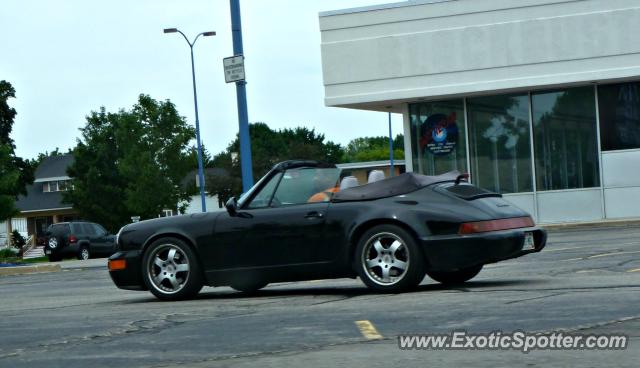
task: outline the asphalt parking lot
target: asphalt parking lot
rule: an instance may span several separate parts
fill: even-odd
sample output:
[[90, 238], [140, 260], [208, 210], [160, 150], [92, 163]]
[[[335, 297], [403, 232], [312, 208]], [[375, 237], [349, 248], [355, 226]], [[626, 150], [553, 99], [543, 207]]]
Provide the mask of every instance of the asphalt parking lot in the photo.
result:
[[[148, 293], [118, 290], [113, 286], [105, 269], [97, 260], [88, 268], [64, 268], [59, 272], [0, 277], [0, 367], [109, 367], [230, 366], [234, 367], [331, 366], [357, 367], [442, 366], [593, 366], [636, 366], [640, 358], [640, 226], [623, 226], [578, 228], [551, 232], [547, 248], [541, 253], [488, 266], [472, 281], [460, 286], [444, 287], [428, 279], [414, 292], [397, 295], [372, 294], [357, 280], [345, 279], [271, 285], [255, 296], [248, 297], [227, 288], [204, 288], [197, 300], [171, 303], [159, 302]], [[622, 333], [630, 336], [628, 349], [621, 351], [536, 351], [526, 354], [516, 351], [403, 351], [398, 348], [397, 336], [401, 334], [447, 333], [458, 329], [479, 332], [523, 330], [529, 332], [567, 331], [589, 333]], [[354, 323], [363, 320], [371, 323], [383, 338], [371, 340]]]

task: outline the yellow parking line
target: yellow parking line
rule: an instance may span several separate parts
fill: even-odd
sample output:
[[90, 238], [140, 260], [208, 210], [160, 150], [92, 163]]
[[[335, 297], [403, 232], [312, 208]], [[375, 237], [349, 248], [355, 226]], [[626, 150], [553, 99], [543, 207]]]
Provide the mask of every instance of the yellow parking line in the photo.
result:
[[640, 272], [640, 268], [636, 269], [629, 270], [626, 272], [632, 273], [636, 272]]
[[366, 339], [371, 340], [382, 339], [383, 337], [377, 330], [373, 324], [370, 321], [366, 320], [358, 320], [360, 321], [355, 321], [356, 326], [357, 326], [361, 333]]

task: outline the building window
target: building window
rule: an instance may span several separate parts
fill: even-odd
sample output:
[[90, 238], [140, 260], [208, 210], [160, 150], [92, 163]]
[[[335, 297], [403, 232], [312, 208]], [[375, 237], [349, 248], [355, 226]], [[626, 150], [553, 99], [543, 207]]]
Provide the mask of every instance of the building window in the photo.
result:
[[164, 209], [163, 211], [162, 209], [161, 217], [169, 217], [173, 216], [173, 210], [169, 209]]
[[49, 188], [51, 192], [55, 192], [59, 191], [58, 184], [58, 182], [56, 181], [52, 181], [50, 182], [49, 183]]
[[609, 85], [603, 85], [598, 87], [598, 99], [600, 119], [601, 142], [602, 150], [612, 150], [635, 149], [640, 148], [640, 83], [629, 83]]
[[503, 95], [499, 96], [472, 98], [467, 99], [467, 106], [470, 138], [471, 176], [475, 185], [501, 193], [533, 192], [533, 182], [531, 160], [529, 102], [527, 95]]
[[49, 182], [44, 182], [43, 185], [43, 192], [50, 192], [50, 189]]
[[536, 181], [538, 190], [552, 190], [595, 187], [599, 186], [599, 171], [597, 155], [596, 123], [594, 87], [582, 87], [557, 91], [532, 94], [535, 151]]
[[446, 101], [412, 104], [409, 107], [410, 112], [413, 170], [419, 173], [429, 175], [437, 175], [453, 170], [466, 171], [466, 154], [463, 100]]

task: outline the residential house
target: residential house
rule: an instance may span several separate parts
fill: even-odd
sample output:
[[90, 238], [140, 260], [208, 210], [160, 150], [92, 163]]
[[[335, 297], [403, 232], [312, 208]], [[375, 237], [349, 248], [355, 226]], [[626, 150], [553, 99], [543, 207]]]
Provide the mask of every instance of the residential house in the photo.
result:
[[63, 202], [63, 193], [71, 188], [71, 179], [67, 174], [67, 168], [74, 162], [73, 154], [45, 157], [36, 170], [34, 184], [27, 186], [27, 196], [20, 195], [16, 203], [19, 214], [10, 220], [0, 224], [0, 233], [7, 233], [13, 230], [17, 230], [33, 241], [40, 243], [48, 226], [54, 223], [77, 220], [78, 214], [71, 205]]

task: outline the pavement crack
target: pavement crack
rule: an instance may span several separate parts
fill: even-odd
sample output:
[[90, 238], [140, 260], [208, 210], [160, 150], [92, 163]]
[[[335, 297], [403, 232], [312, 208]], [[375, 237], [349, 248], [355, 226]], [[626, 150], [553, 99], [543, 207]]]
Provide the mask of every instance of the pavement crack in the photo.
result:
[[383, 342], [396, 341], [397, 337], [393, 336], [375, 340], [356, 340], [336, 342], [336, 343], [321, 344], [310, 346], [303, 346], [296, 349], [283, 349], [268, 351], [252, 352], [248, 353], [232, 354], [192, 360], [186, 361], [174, 361], [148, 366], [151, 368], [157, 368], [172, 367], [181, 365], [202, 364], [221, 362], [226, 362], [237, 359], [253, 359], [272, 356], [292, 356], [314, 351], [319, 351], [330, 348], [340, 346], [353, 346], [367, 344], [377, 344]]
[[182, 315], [176, 314], [168, 314], [163, 317], [158, 319], [145, 319], [133, 321], [120, 328], [109, 329], [103, 332], [81, 336], [73, 336], [52, 342], [36, 344], [30, 347], [21, 348], [5, 354], [0, 355], [0, 359], [19, 356], [24, 354], [27, 350], [31, 355], [35, 352], [47, 352], [65, 349], [71, 346], [77, 346], [89, 343], [103, 343], [104, 341], [134, 334], [155, 334], [180, 324], [187, 323], [176, 318]]
[[562, 292], [560, 293], [556, 293], [548, 295], [530, 298], [521, 299], [517, 300], [509, 301], [510, 302], [505, 302], [505, 304], [514, 304], [528, 301], [541, 299], [548, 298], [556, 296], [569, 294], [569, 292]]

